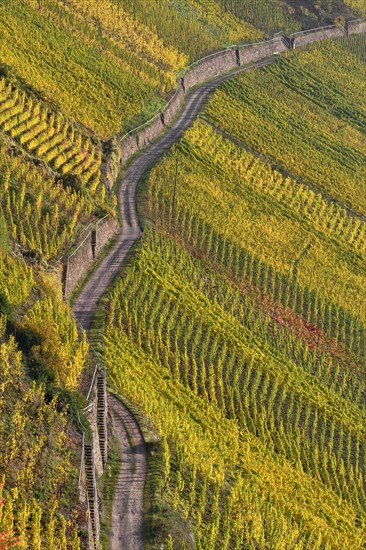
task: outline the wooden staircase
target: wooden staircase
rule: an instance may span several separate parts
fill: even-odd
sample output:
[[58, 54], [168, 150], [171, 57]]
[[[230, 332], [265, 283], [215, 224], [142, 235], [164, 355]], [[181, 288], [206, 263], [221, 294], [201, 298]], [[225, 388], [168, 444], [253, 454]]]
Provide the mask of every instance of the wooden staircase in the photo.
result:
[[103, 466], [104, 469], [107, 461], [107, 402], [106, 379], [106, 372], [97, 376], [97, 423], [98, 429], [99, 443]]
[[[92, 429], [92, 435], [91, 442], [86, 442], [83, 446], [83, 455], [87, 501], [88, 507], [88, 531], [89, 535], [88, 550], [99, 550], [100, 521], [99, 510], [99, 503], [97, 485], [97, 476], [101, 474], [106, 466], [107, 458], [107, 406], [106, 371], [101, 371], [100, 367], [96, 367], [94, 373], [92, 383], [88, 395], [88, 405], [86, 409], [88, 414]], [[85, 442], [85, 435], [82, 441]]]
[[87, 491], [88, 508], [89, 510], [90, 532], [91, 536], [89, 542], [89, 548], [92, 550], [97, 550], [99, 547], [99, 515], [98, 498], [96, 488], [96, 483], [93, 453], [93, 443], [85, 443], [85, 448], [84, 452], [85, 468]]

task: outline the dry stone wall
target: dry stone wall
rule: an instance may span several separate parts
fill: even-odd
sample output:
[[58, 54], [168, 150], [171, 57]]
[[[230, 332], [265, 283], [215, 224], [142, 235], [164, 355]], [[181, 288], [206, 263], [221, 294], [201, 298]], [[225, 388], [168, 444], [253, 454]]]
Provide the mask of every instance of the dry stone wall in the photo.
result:
[[68, 257], [67, 262], [64, 267], [64, 294], [65, 298], [69, 298], [77, 283], [86, 273], [94, 261], [91, 243], [91, 231], [84, 240], [74, 252], [73, 254]]
[[317, 41], [333, 38], [337, 38], [342, 37], [347, 35], [347, 31], [344, 27], [340, 26], [330, 26], [319, 29], [307, 31], [301, 33], [297, 33], [291, 36], [292, 42], [292, 47], [295, 48], [313, 43]]
[[137, 143], [136, 134], [134, 133], [130, 135], [123, 139], [121, 146], [121, 164], [123, 164], [139, 150], [139, 147]]
[[249, 45], [240, 47], [239, 50], [240, 65], [245, 65], [259, 60], [270, 56], [276, 53], [280, 53], [289, 49], [282, 38], [278, 37], [268, 42], [254, 45]]
[[192, 65], [185, 74], [183, 78], [179, 78], [179, 87], [165, 109], [139, 130], [133, 131], [121, 140], [121, 163], [126, 162], [133, 154], [153, 141], [175, 117], [184, 101], [185, 93], [194, 86], [218, 75], [229, 71], [240, 65], [244, 65], [258, 61], [271, 55], [326, 39], [335, 38], [357, 33], [366, 32], [366, 19], [348, 22], [346, 28], [335, 25], [294, 34], [288, 37], [278, 36], [270, 40], [259, 43], [240, 46], [213, 54]]
[[347, 31], [349, 35], [354, 34], [356, 34], [366, 32], [366, 19], [359, 19], [361, 20], [351, 21], [347, 23]]
[[68, 257], [64, 267], [63, 281], [64, 291], [64, 298], [69, 298], [79, 281], [84, 277], [98, 255], [107, 242], [118, 232], [119, 228], [118, 222], [114, 218], [106, 217], [98, 222], [89, 232], [77, 249]]
[[207, 57], [193, 66], [184, 76], [184, 85], [186, 90], [200, 83], [213, 78], [234, 68], [238, 65], [235, 50], [228, 50], [219, 52]]
[[[186, 92], [197, 84], [233, 69], [239, 65], [245, 65], [256, 62], [271, 55], [326, 39], [340, 37], [350, 34], [366, 32], [366, 19], [347, 22], [346, 28], [339, 26], [331, 26], [293, 34], [288, 37], [280, 36], [260, 43], [245, 45], [215, 53], [201, 60], [190, 67], [183, 77], [178, 79], [178, 88], [167, 106], [148, 123], [130, 133], [121, 139], [117, 145], [119, 149], [117, 156], [119, 164], [123, 164], [137, 152], [151, 143], [172, 121], [179, 111], [184, 101]], [[65, 296], [69, 297], [76, 284], [86, 273], [93, 261], [94, 257], [98, 255], [106, 242], [117, 232], [118, 226], [115, 221], [111, 221], [101, 226], [85, 241], [68, 261], [64, 274], [65, 288]], [[118, 169], [114, 166], [113, 171], [107, 162], [105, 172], [109, 178], [107, 183], [111, 187], [113, 183], [110, 179], [117, 176]]]
[[137, 140], [139, 148], [143, 148], [152, 142], [156, 137], [158, 135], [163, 131], [164, 125], [162, 121], [162, 118], [159, 113], [154, 119], [152, 123], [143, 128], [137, 135]]
[[179, 87], [163, 112], [164, 120], [164, 125], [166, 126], [170, 124], [180, 109], [184, 102], [185, 97], [184, 80], [180, 78]]
[[96, 258], [99, 255], [101, 251], [110, 239], [118, 232], [119, 228], [119, 224], [115, 218], [109, 218], [103, 221], [97, 225], [95, 232], [95, 250], [94, 254]]

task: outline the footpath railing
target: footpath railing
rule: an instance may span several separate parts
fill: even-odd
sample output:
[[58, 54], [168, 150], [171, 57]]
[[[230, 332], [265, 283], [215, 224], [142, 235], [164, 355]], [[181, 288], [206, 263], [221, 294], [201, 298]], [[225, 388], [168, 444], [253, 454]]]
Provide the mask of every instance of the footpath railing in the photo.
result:
[[79, 281], [83, 278], [109, 239], [115, 234], [119, 227], [117, 221], [109, 213], [102, 218], [88, 225], [85, 231], [86, 233], [83, 239], [73, 252], [69, 254], [63, 266], [63, 290], [65, 299], [69, 297]]
[[[215, 52], [195, 61], [179, 72], [177, 80], [178, 86], [169, 100], [154, 116], [144, 123], [131, 130], [118, 139], [118, 162], [111, 162], [111, 155], [105, 161], [105, 165], [117, 170], [112, 174], [106, 170], [106, 177], [109, 182], [114, 182], [118, 174], [119, 167], [139, 151], [157, 138], [173, 120], [180, 110], [190, 89], [198, 84], [241, 66], [256, 62], [272, 55], [329, 38], [334, 38], [359, 33], [366, 32], [366, 18], [349, 21], [343, 26], [331, 25], [297, 32], [287, 36], [283, 32], [276, 33], [272, 39], [251, 43], [231, 45], [222, 50]], [[80, 244], [68, 257], [63, 267], [64, 294], [67, 299], [76, 286], [79, 280], [84, 276], [105, 243], [118, 229], [118, 224], [113, 225], [108, 215], [91, 226], [87, 235]], [[108, 239], [103, 237], [103, 241], [99, 248], [98, 241], [98, 235], [104, 233], [105, 226]]]
[[[180, 89], [178, 86], [173, 95], [163, 107], [151, 118], [145, 122], [127, 132], [119, 139], [121, 145], [129, 136], [137, 134], [141, 130], [148, 126], [158, 119], [169, 109], [170, 105], [174, 103], [174, 101], [179, 93]], [[239, 46], [237, 45], [229, 45], [224, 50], [220, 50], [207, 55], [193, 62], [186, 67], [182, 69], [178, 72], [178, 79], [180, 83], [185, 74], [187, 74], [191, 69], [207, 60], [212, 59], [228, 51], [236, 50]], [[264, 40], [259, 42], [246, 44], [248, 46], [252, 46], [259, 45], [264, 43]], [[241, 47], [245, 47], [244, 43]]]
[[[80, 418], [80, 414], [78, 411], [78, 427], [82, 435], [82, 445], [80, 459], [80, 466], [78, 480], [78, 496], [80, 501], [86, 503], [87, 509], [88, 550], [99, 550], [100, 519], [98, 498], [97, 479], [102, 473], [106, 458], [101, 457], [98, 461], [95, 456], [100, 456], [101, 452], [98, 434], [99, 430], [97, 411], [99, 404], [95, 402], [98, 397], [94, 395], [98, 377], [102, 372], [102, 368], [98, 362], [96, 362], [88, 391], [86, 397], [87, 405], [81, 412], [89, 418], [92, 418], [91, 422], [90, 431], [85, 427]], [[102, 376], [105, 384], [105, 368]], [[104, 450], [107, 454], [107, 446], [105, 441]], [[95, 350], [91, 349], [92, 353], [95, 354]], [[104, 416], [106, 417], [106, 410]]]
[[343, 25], [330, 25], [293, 33], [288, 36], [281, 32], [275, 34], [272, 39], [252, 43], [231, 45], [224, 49], [206, 56], [192, 63], [178, 73], [178, 87], [166, 105], [147, 121], [126, 133], [119, 140], [121, 151], [120, 164], [124, 163], [139, 150], [155, 139], [165, 128], [178, 112], [189, 89], [206, 79], [206, 73], [212, 72], [210, 76], [214, 76], [215, 65], [224, 72], [234, 69], [239, 65], [243, 65], [275, 53], [275, 47], [279, 46], [279, 53], [288, 49], [292, 49], [321, 40], [339, 37], [357, 33], [366, 32], [366, 18], [349, 21]]

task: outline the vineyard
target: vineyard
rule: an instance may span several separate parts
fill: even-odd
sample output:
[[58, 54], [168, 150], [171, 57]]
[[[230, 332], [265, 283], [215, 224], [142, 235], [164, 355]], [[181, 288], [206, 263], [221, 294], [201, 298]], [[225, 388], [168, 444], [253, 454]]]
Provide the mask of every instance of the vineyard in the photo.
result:
[[[109, 383], [159, 436], [147, 445], [149, 460], [145, 502], [144, 535], [151, 549], [360, 549], [366, 545], [366, 380], [366, 202], [363, 184], [366, 180], [366, 37], [362, 34], [289, 51], [264, 67], [226, 80], [210, 98], [202, 114], [148, 173], [138, 194], [139, 218], [144, 224], [144, 235], [128, 257], [128, 264], [103, 302], [96, 323], [106, 330], [97, 352], [107, 365]], [[64, 298], [70, 249], [83, 242], [72, 264], [78, 275], [85, 256], [91, 261], [110, 233], [92, 231], [98, 219], [116, 216], [117, 198], [108, 175], [121, 163], [117, 150], [121, 135], [153, 116], [169, 100], [190, 63], [221, 48], [267, 39], [279, 31], [289, 34], [322, 17], [343, 25], [343, 14], [363, 16], [364, 1], [350, 0], [326, 13], [323, 0], [306, 8], [290, 1], [236, 0], [3, 0], [0, 8], [0, 548], [76, 550], [87, 547], [90, 529], [97, 531], [98, 506], [105, 515], [105, 504], [93, 498], [103, 484], [111, 496], [108, 478], [91, 485], [95, 455], [80, 438], [90, 436], [84, 394], [92, 364], [86, 337]], [[121, 234], [120, 250], [135, 239], [133, 231]], [[93, 411], [100, 425], [102, 399], [98, 394], [98, 405]], [[119, 469], [116, 440], [113, 469]], [[239, 51], [224, 54], [239, 62]], [[273, 49], [286, 41], [278, 36]], [[84, 491], [88, 502], [78, 502]]]
[[[142, 4], [126, 2], [127, 6], [111, 0], [104, 3], [102, 10], [99, 3], [76, 0], [66, 3], [59, 0], [22, 0], [15, 4], [7, 0], [0, 7], [0, 19], [3, 32], [0, 41], [0, 54], [2, 63], [11, 66], [11, 72], [25, 81], [34, 90], [42, 94], [65, 114], [71, 116], [104, 138], [121, 131], [144, 112], [146, 117], [156, 112], [157, 106], [175, 86], [176, 73], [187, 64], [189, 58], [195, 59], [222, 46], [241, 41], [254, 41], [263, 35], [250, 24], [243, 22], [213, 3], [213, 12], [206, 16], [200, 3], [188, 2], [187, 13], [178, 9], [170, 11], [161, 2], [143, 3], [144, 14], [140, 13]], [[201, 22], [194, 22], [201, 18], [195, 16], [200, 13], [203, 18]]]
[[358, 36], [350, 36], [347, 40], [343, 40], [338, 44], [345, 48], [360, 59], [366, 65], [366, 38], [363, 34]]
[[79, 175], [83, 184], [90, 187], [91, 191], [95, 191], [99, 182], [101, 158], [101, 147], [95, 147], [88, 136], [82, 134], [59, 113], [52, 112], [39, 101], [16, 88], [4, 79], [0, 79], [0, 131], [7, 134], [29, 153], [40, 159], [62, 175], [70, 174]]
[[[75, 322], [71, 319], [69, 307], [63, 304], [57, 276], [33, 270], [26, 262], [1, 248], [0, 253], [0, 356], [1, 360], [0, 387], [0, 473], [1, 480], [0, 533], [6, 533], [4, 540], [14, 540], [16, 549], [37, 550], [45, 548], [57, 548], [65, 550], [76, 550], [80, 548], [79, 528], [86, 520], [76, 502], [77, 466], [77, 443], [68, 412], [68, 398], [65, 392], [62, 397], [61, 387], [73, 390], [77, 387], [87, 354], [86, 340], [79, 340]], [[20, 310], [24, 311], [21, 320], [16, 313]]]
[[[28, 87], [45, 98], [65, 114], [77, 120], [104, 139], [131, 128], [155, 114], [175, 87], [177, 73], [191, 62], [211, 52], [236, 43], [254, 42], [281, 30], [288, 34], [301, 30], [301, 24], [293, 17], [291, 9], [270, 0], [249, 0], [251, 2], [187, 0], [171, 2], [168, 10], [165, 1], [123, 0], [109, 0], [103, 3], [103, 10], [97, 0], [21, 0], [15, 3], [5, 0], [0, 7], [1, 34], [0, 41], [1, 72], [7, 71], [26, 82]], [[314, 19], [313, 26], [318, 24]]]
[[[129, 119], [141, 111], [145, 103], [155, 95], [154, 85], [148, 82], [147, 78], [141, 78], [141, 71], [131, 70], [130, 65], [126, 65], [114, 51], [115, 47], [104, 37], [99, 38], [96, 29], [92, 27], [81, 35], [83, 26], [79, 20], [75, 22], [76, 29], [60, 26], [61, 19], [66, 26], [69, 20], [62, 12], [62, 20], [57, 12], [54, 18], [43, 15], [37, 8], [37, 3], [23, 1], [15, 3], [6, 1], [1, 4], [0, 15], [2, 34], [0, 44], [0, 52], [2, 63], [12, 66], [12, 71], [34, 89], [51, 101], [66, 114], [74, 118], [103, 137], [108, 137], [120, 129], [125, 119]], [[97, 53], [104, 49], [105, 40], [107, 52], [104, 56]], [[74, 23], [71, 17], [70, 27]], [[31, 41], [32, 49], [28, 48]], [[25, 65], [24, 59], [29, 60]], [[136, 63], [140, 64], [137, 58]]]
[[192, 61], [206, 54], [210, 53], [221, 45], [235, 43], [239, 41], [253, 41], [261, 36], [261, 32], [252, 25], [240, 20], [221, 7], [219, 2], [212, 2], [208, 4], [201, 0], [190, 0], [183, 2], [181, 6], [172, 4], [172, 10], [167, 10], [166, 3], [160, 0], [154, 0], [148, 3], [138, 0], [133, 3], [129, 0], [108, 1], [104, 3], [102, 10], [97, 1], [73, 0], [70, 3], [74, 12], [81, 13], [91, 21], [97, 19], [106, 33], [113, 38], [118, 37], [118, 44], [126, 49], [126, 41], [130, 52], [135, 51], [159, 67], [166, 67], [169, 86], [174, 85], [177, 69], [184, 65], [188, 59]]
[[[363, 358], [364, 332], [366, 313], [363, 291], [366, 276], [365, 265], [365, 223], [357, 217], [350, 215], [345, 208], [324, 199], [321, 194], [282, 176], [267, 164], [216, 133], [211, 127], [197, 122], [185, 135], [179, 146], [151, 172], [148, 202], [154, 223], [169, 228], [182, 237], [199, 254], [203, 255], [217, 267], [225, 266], [236, 276], [240, 276], [242, 268], [246, 276], [259, 290], [297, 311], [341, 342], [359, 346]], [[173, 180], [177, 157], [179, 161], [179, 172], [182, 182], [177, 191], [175, 220], [171, 220], [170, 198], [173, 190], [165, 183]], [[354, 328], [357, 334], [356, 341], [348, 332]], [[336, 326], [329, 322], [328, 317], [338, 319]]]
[[12, 547], [27, 550], [52, 549], [77, 550], [84, 538], [82, 528], [86, 523], [85, 510], [77, 503], [77, 483], [80, 439], [74, 425], [76, 393], [85, 364], [88, 350], [84, 335], [80, 337], [70, 309], [63, 300], [60, 278], [61, 270], [56, 260], [79, 234], [82, 228], [98, 210], [112, 209], [105, 200], [105, 186], [100, 184], [101, 147], [92, 143], [91, 138], [59, 113], [53, 111], [33, 95], [7, 79], [0, 79], [0, 351], [1, 363], [0, 386], [0, 483], [2, 495], [0, 509], [0, 544], [13, 540]]
[[222, 0], [222, 5], [228, 10], [240, 18], [250, 22], [254, 25], [262, 29], [267, 33], [273, 34], [281, 30], [286, 34], [290, 34], [294, 32], [299, 31], [301, 27], [299, 23], [292, 17], [278, 4], [269, 0], [252, 0], [245, 2], [238, 0]]
[[354, 12], [360, 16], [366, 16], [366, 5], [365, 0], [346, 0], [345, 3], [350, 6], [350, 8], [354, 10]]
[[365, 166], [364, 37], [352, 37], [292, 52], [261, 71], [254, 70], [224, 82], [210, 100], [202, 116], [151, 170], [140, 195], [140, 217], [145, 223], [144, 235], [129, 265], [107, 297], [104, 354], [113, 385], [131, 402], [135, 403], [161, 436], [160, 448], [152, 459], [154, 478], [149, 487], [151, 501], [150, 530], [166, 548], [192, 548], [193, 537], [198, 548], [361, 548], [365, 545], [366, 475], [365, 434], [366, 280], [366, 235], [364, 194]]
[[[315, 547], [342, 547], [342, 535], [352, 549], [360, 547], [363, 535], [354, 525], [362, 523], [364, 504], [364, 389], [355, 373], [356, 386], [345, 362], [329, 354], [313, 349], [272, 319], [244, 292], [224, 277], [204, 268], [202, 262], [192, 259], [170, 239], [147, 232], [136, 261], [116, 287], [110, 299], [105, 354], [115, 385], [133, 401], [139, 404], [166, 440], [162, 453], [162, 491], [167, 491], [169, 506], [180, 511], [194, 526], [199, 548], [239, 548], [259, 541], [272, 547], [301, 540], [300, 548], [316, 542]], [[307, 506], [301, 509], [302, 498]]]
[[[5, 502], [0, 518], [0, 532], [12, 533], [17, 539], [16, 548], [27, 550], [39, 550], [46, 547], [75, 550], [80, 548], [77, 530], [78, 513], [76, 509], [71, 513], [60, 500], [61, 493], [65, 493], [65, 484], [77, 475], [71, 456], [75, 449], [65, 449], [65, 441], [68, 436], [67, 415], [59, 413], [56, 401], [49, 401], [42, 388], [34, 384], [28, 385], [25, 379], [22, 355], [12, 338], [8, 339], [1, 338], [0, 353], [2, 363], [0, 405], [1, 416], [0, 431], [2, 473], [6, 470], [6, 488], [2, 492]], [[5, 324], [2, 316], [2, 331]]]
[[[231, 80], [224, 84], [209, 104], [206, 113], [206, 119], [230, 134], [241, 143], [266, 156], [286, 173], [314, 185], [324, 193], [337, 199], [339, 203], [363, 215], [366, 213], [366, 206], [363, 185], [366, 175], [365, 149], [364, 145], [366, 105], [365, 98], [366, 67], [357, 56], [343, 46], [350, 46], [350, 41], [330, 42], [302, 51], [295, 55], [288, 54], [276, 64], [262, 71], [247, 73], [240, 78]], [[360, 38], [361, 50], [364, 38]], [[355, 38], [352, 43], [358, 44]]]
[[44, 167], [36, 167], [30, 159], [13, 149], [8, 141], [0, 139], [0, 202], [7, 225], [8, 232], [26, 252], [41, 260], [55, 259], [75, 237], [80, 229], [79, 224], [88, 221], [98, 202], [101, 208], [106, 207], [103, 203], [105, 191], [104, 185], [98, 188], [97, 192], [93, 196], [91, 188], [88, 192], [83, 192], [83, 184], [79, 188], [74, 185], [72, 181], [59, 180]]

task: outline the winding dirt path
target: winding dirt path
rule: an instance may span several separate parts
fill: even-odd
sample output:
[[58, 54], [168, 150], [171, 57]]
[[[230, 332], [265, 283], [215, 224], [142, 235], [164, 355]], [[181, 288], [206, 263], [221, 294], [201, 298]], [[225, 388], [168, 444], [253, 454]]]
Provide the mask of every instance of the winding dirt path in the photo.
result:
[[113, 500], [110, 539], [110, 550], [143, 550], [142, 528], [143, 516], [143, 498], [144, 486], [147, 469], [147, 458], [144, 440], [138, 425], [126, 407], [113, 395], [109, 394], [108, 399], [109, 409], [112, 415], [113, 431], [118, 438], [121, 446], [122, 455], [121, 466], [115, 490], [115, 495]]
[[[117, 236], [115, 244], [82, 289], [72, 307], [74, 315], [81, 326], [86, 329], [90, 327], [96, 307], [100, 299], [119, 272], [131, 246], [138, 240], [141, 234], [136, 207], [136, 189], [139, 181], [146, 171], [180, 138], [182, 134], [194, 121], [210, 95], [220, 83], [238, 73], [274, 62], [270, 59], [247, 66], [230, 73], [218, 77], [198, 87], [191, 92], [181, 113], [169, 129], [152, 145], [138, 156], [123, 174], [119, 192], [119, 201], [123, 223], [123, 227]], [[120, 441], [122, 452], [122, 463], [112, 507], [112, 526], [110, 536], [110, 550], [143, 550], [142, 534], [143, 514], [143, 493], [147, 467], [146, 450], [141, 432], [134, 418], [118, 399], [109, 394], [108, 403], [112, 414], [114, 431]]]
[[234, 72], [220, 76], [211, 81], [200, 86], [193, 90], [189, 96], [183, 109], [175, 122], [156, 142], [138, 156], [123, 174], [119, 191], [119, 202], [123, 223], [123, 227], [117, 237], [115, 244], [85, 285], [78, 296], [73, 305], [73, 312], [80, 325], [87, 329], [89, 328], [98, 302], [120, 270], [123, 262], [132, 245], [136, 242], [141, 235], [136, 208], [136, 189], [139, 181], [146, 171], [180, 138], [183, 133], [194, 121], [210, 95], [220, 83], [236, 74], [246, 71], [254, 67], [260, 67], [274, 62], [270, 59], [240, 68]]

